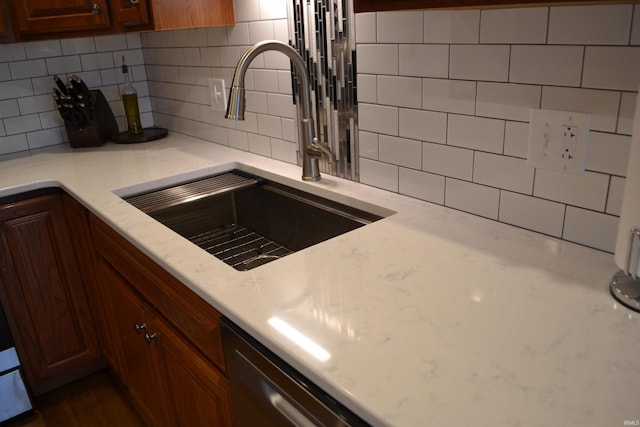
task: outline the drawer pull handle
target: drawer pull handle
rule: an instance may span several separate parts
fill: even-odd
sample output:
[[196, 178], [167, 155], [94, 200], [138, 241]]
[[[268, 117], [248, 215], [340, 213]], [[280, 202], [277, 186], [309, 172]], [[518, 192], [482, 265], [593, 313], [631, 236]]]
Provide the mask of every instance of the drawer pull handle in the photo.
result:
[[144, 336], [145, 340], [147, 344], [151, 344], [153, 340], [156, 340], [157, 338], [157, 334], [155, 333], [150, 334], [146, 333]]
[[140, 334], [147, 329], [147, 325], [145, 323], [139, 324], [136, 323], [135, 326], [135, 330], [138, 335]]
[[139, 8], [140, 4], [140, 0], [129, 0], [130, 7], [133, 8]]
[[90, 7], [90, 12], [96, 15], [101, 13], [101, 7], [96, 3], [92, 3]]

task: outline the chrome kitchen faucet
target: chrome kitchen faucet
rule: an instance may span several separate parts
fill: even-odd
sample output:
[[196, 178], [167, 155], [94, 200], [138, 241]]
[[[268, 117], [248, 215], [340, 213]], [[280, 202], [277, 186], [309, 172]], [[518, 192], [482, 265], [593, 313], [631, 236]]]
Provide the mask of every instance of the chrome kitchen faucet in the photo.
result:
[[245, 104], [245, 97], [244, 78], [249, 65], [255, 57], [264, 52], [272, 50], [280, 52], [288, 56], [294, 65], [298, 77], [301, 81], [301, 97], [302, 117], [298, 117], [302, 131], [302, 140], [300, 146], [302, 154], [302, 179], [306, 181], [316, 181], [320, 180], [319, 160], [323, 153], [332, 159], [333, 153], [329, 148], [318, 142], [315, 133], [314, 123], [312, 115], [309, 79], [307, 69], [302, 58], [296, 50], [283, 42], [272, 40], [266, 40], [255, 44], [246, 51], [240, 59], [236, 67], [230, 92], [228, 105], [225, 117], [229, 119], [244, 120]]

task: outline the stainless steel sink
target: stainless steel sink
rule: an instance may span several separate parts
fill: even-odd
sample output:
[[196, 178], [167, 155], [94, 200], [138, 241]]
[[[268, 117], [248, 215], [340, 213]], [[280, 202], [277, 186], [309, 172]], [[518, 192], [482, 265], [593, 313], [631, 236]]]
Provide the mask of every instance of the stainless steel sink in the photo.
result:
[[217, 175], [141, 194], [125, 197], [125, 200], [200, 247], [241, 272], [251, 269], [383, 218], [382, 216], [314, 195], [240, 171], [236, 170]]

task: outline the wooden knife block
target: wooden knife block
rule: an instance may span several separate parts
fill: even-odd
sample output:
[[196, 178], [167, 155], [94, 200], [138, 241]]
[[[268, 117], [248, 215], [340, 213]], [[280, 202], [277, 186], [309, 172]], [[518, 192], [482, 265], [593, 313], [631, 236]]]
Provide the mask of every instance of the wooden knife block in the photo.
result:
[[90, 90], [92, 99], [93, 111], [92, 120], [90, 120], [82, 131], [75, 128], [72, 124], [65, 120], [65, 126], [70, 145], [75, 148], [101, 146], [110, 141], [117, 141], [119, 138], [119, 132], [117, 123], [112, 111], [106, 99], [100, 90]]

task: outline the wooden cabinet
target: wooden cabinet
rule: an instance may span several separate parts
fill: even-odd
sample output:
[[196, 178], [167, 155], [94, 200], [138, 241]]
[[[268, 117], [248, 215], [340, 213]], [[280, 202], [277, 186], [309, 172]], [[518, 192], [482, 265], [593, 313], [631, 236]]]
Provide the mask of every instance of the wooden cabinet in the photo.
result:
[[35, 36], [51, 35], [57, 38], [59, 33], [69, 32], [73, 33], [85, 31], [90, 31], [96, 34], [108, 32], [111, 26], [109, 8], [107, 0], [12, 0], [11, 2], [12, 8], [11, 12], [15, 30], [18, 34], [20, 39], [27, 40]]
[[156, 30], [230, 25], [234, 24], [233, 0], [51, 0], [9, 0], [9, 11], [13, 25], [13, 34], [16, 40], [29, 40], [50, 39], [120, 33], [127, 31]]
[[116, 371], [149, 422], [155, 426], [232, 426], [232, 420], [228, 381], [225, 372], [219, 327], [220, 314], [97, 218], [91, 217], [91, 229], [98, 254], [97, 273], [102, 283], [101, 287], [111, 338], [116, 354], [111, 356]]
[[0, 0], [0, 43], [5, 43], [13, 41], [14, 36], [13, 32], [6, 0]]
[[65, 218], [62, 196], [59, 192], [44, 195], [39, 192], [24, 199], [0, 200], [0, 299], [5, 309], [27, 380], [32, 392], [37, 395], [83, 376], [104, 366], [82, 280], [75, 251], [70, 236], [70, 228]]

